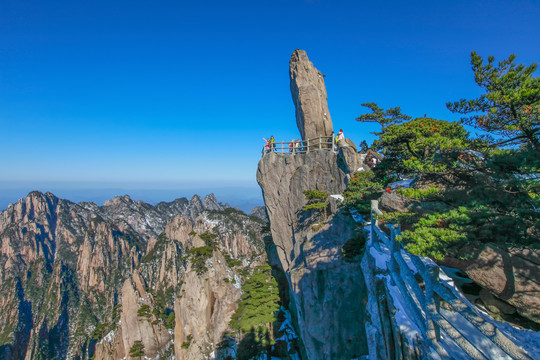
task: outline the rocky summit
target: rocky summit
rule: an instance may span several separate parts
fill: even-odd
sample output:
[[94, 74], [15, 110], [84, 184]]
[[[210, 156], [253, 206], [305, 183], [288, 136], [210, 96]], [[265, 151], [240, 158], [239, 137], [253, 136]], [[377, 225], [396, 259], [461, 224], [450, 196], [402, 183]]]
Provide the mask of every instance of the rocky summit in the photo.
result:
[[[392, 218], [392, 212], [407, 213], [411, 204], [422, 207], [419, 201], [404, 200], [404, 196], [391, 185], [383, 191], [382, 184], [374, 197], [364, 199], [373, 166], [362, 160], [376, 155], [369, 152], [360, 155], [351, 139], [345, 139], [335, 148], [316, 148], [294, 153], [267, 152], [258, 163], [257, 180], [262, 190], [274, 244], [268, 248], [268, 260], [283, 272], [287, 287], [290, 312], [301, 340], [301, 355], [303, 359], [531, 359], [540, 358], [540, 334], [533, 331], [515, 328], [497, 320], [503, 318], [533, 330], [537, 329], [538, 291], [537, 267], [538, 255], [535, 250], [511, 249], [510, 254], [489, 246], [472, 253], [472, 260], [447, 262], [452, 268], [439, 267], [432, 259], [406, 252], [396, 237], [400, 230], [396, 221], [386, 223], [384, 217]], [[303, 139], [330, 135], [332, 126], [327, 106], [323, 76], [308, 59], [305, 51], [295, 49], [290, 62], [291, 93], [296, 107], [297, 124]], [[358, 203], [347, 203], [346, 196], [357, 196]], [[412, 179], [397, 182], [411, 184]], [[384, 157], [376, 153], [379, 162]]]
[[101, 206], [91, 203], [73, 203], [48, 193], [32, 192], [0, 214], [0, 302], [4, 314], [0, 318], [0, 359], [119, 359], [124, 358], [203, 359], [229, 351], [225, 346], [218, 347], [229, 328], [229, 322], [241, 296], [241, 286], [248, 273], [266, 261], [263, 238], [267, 227], [266, 221], [221, 204], [212, 195], [159, 203], [155, 206], [123, 196], [116, 197]]
[[297, 49], [292, 53], [289, 65], [290, 87], [293, 101], [296, 111], [296, 120], [299, 131], [303, 140], [313, 138], [320, 136], [330, 136], [333, 131], [331, 116], [328, 108], [326, 87], [324, 81], [325, 75], [315, 68], [304, 50]]

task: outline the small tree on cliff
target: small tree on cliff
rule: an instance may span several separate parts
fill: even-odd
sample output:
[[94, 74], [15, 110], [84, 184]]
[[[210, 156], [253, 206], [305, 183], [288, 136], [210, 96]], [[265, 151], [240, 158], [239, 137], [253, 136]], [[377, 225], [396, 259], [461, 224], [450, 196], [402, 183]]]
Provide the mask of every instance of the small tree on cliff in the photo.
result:
[[142, 342], [143, 341], [138, 340], [134, 342], [134, 343], [130, 349], [130, 351], [129, 356], [133, 358], [140, 358], [144, 356], [145, 356], [144, 350], [144, 346]]
[[266, 264], [258, 267], [255, 271], [242, 286], [243, 295], [237, 310], [233, 316], [231, 322], [232, 327], [244, 333], [248, 333], [253, 328], [265, 327], [269, 324], [273, 323], [276, 319], [274, 312], [279, 310], [279, 294], [277, 282], [272, 275], [272, 270], [270, 265]]
[[259, 266], [256, 270], [242, 286], [243, 294], [242, 299], [239, 303], [237, 311], [233, 314], [230, 325], [234, 329], [243, 334], [249, 335], [241, 342], [241, 346], [238, 350], [238, 359], [242, 358], [249, 359], [256, 355], [269, 351], [273, 342], [272, 325], [276, 320], [275, 312], [280, 309], [278, 285], [275, 279], [272, 275], [272, 268], [267, 264]]
[[328, 201], [329, 194], [325, 192], [317, 190], [305, 190], [303, 192], [305, 196], [308, 201], [306, 205], [301, 209], [304, 211], [314, 210], [322, 213], [326, 219], [327, 215], [327, 209], [329, 204]]

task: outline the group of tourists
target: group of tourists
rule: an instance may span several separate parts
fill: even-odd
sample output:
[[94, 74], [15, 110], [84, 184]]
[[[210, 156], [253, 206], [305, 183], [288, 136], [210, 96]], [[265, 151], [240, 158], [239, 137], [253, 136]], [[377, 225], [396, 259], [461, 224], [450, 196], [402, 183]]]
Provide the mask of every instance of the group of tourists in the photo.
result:
[[275, 151], [275, 140], [273, 134], [268, 140], [264, 138], [262, 139], [265, 141], [265, 145], [264, 150], [265, 148], [265, 153], [269, 153], [271, 151]]
[[[360, 145], [360, 153], [367, 153], [364, 159], [364, 163], [371, 169], [377, 166], [377, 165], [380, 160], [368, 147], [367, 143], [364, 139]], [[289, 143], [289, 153], [293, 154], [297, 153], [299, 154], [305, 152], [307, 148], [305, 142], [299, 138], [293, 139]], [[335, 151], [339, 150], [339, 146], [347, 146], [340, 142], [345, 139], [344, 133], [342, 129], [339, 129], [339, 131], [336, 135], [333, 131], [330, 139], [333, 140]], [[265, 154], [276, 150], [276, 145], [274, 136], [273, 135], [268, 139], [262, 138], [265, 142], [264, 149]], [[279, 151], [285, 151], [286, 147], [285, 143], [280, 143], [281, 145], [277, 149]]]
[[295, 139], [297, 140], [294, 139], [293, 138], [289, 144], [289, 151], [292, 153], [296, 153], [300, 151], [301, 142], [299, 138]]
[[[303, 141], [298, 138], [294, 139], [294, 137], [289, 144], [289, 153], [301, 153], [303, 148]], [[272, 151], [276, 151], [276, 146], [274, 137], [273, 135], [268, 139], [263, 138], [264, 142], [265, 140], [264, 153], [268, 153]], [[342, 128], [335, 136], [333, 131], [330, 139], [333, 139], [335, 146], [334, 150], [338, 151], [337, 150], [339, 141], [345, 139], [345, 137]]]

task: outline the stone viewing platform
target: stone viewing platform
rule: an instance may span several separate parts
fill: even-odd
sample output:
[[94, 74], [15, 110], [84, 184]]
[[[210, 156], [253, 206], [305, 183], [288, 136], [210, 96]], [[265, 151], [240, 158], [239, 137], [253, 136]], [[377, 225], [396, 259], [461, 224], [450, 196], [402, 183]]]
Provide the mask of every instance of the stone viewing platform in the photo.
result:
[[274, 152], [291, 155], [298, 154], [304, 154], [311, 151], [320, 150], [337, 151], [337, 144], [333, 136], [321, 136], [304, 140], [284, 142], [276, 142], [264, 145], [261, 154], [262, 157], [269, 152]]

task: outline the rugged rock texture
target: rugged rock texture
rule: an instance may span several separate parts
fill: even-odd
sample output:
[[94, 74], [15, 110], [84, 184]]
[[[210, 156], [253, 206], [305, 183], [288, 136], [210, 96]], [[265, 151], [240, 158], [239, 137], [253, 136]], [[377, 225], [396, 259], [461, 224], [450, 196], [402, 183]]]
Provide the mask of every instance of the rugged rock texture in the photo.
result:
[[346, 215], [341, 207], [331, 206], [337, 211], [326, 216], [315, 212], [301, 210], [306, 203], [303, 190], [319, 190], [334, 194], [341, 194], [346, 187], [351, 170], [357, 165], [356, 151], [343, 147], [338, 154], [327, 150], [314, 151], [302, 155], [290, 156], [273, 153], [265, 155], [259, 163], [257, 174], [257, 180], [262, 189], [268, 215], [270, 219], [272, 235], [280, 265], [285, 271], [289, 285], [292, 312], [296, 319], [298, 330], [303, 342], [307, 359], [351, 359], [367, 353], [367, 347], [364, 328], [364, 309], [361, 300], [365, 292], [365, 285], [359, 263], [343, 261], [341, 249], [348, 240], [356, 236], [358, 231], [350, 216]]
[[379, 208], [384, 211], [391, 212], [408, 212], [411, 207], [419, 203], [418, 201], [414, 201], [409, 198], [404, 196], [400, 194], [394, 190], [389, 193], [385, 192], [379, 199]]
[[[202, 199], [196, 194], [189, 201], [184, 198], [177, 199], [171, 202], [161, 202], [155, 206], [139, 201], [134, 201], [127, 195], [121, 196], [117, 196], [113, 199], [105, 202], [104, 206], [98, 208], [95, 204], [91, 204], [86, 203], [87, 207], [94, 211], [117, 226], [123, 231], [127, 229], [134, 231], [148, 239], [153, 236], [157, 236], [164, 231], [166, 223], [175, 216], [180, 215], [185, 216], [192, 221], [204, 210], [223, 210], [228, 207], [217, 202], [213, 193]], [[127, 212], [131, 215], [126, 217]]]
[[292, 259], [298, 259], [301, 254], [301, 243], [293, 236], [302, 222], [300, 211], [306, 202], [303, 190], [320, 190], [332, 194], [340, 194], [345, 190], [352, 171], [356, 165], [356, 153], [345, 148], [336, 153], [327, 150], [313, 151], [306, 154], [291, 156], [274, 153], [270, 153], [264, 156], [259, 163], [257, 173], [257, 180], [262, 189], [267, 213], [270, 219], [273, 240], [277, 247], [284, 270], [288, 270], [293, 266]]
[[296, 49], [292, 54], [289, 65], [290, 85], [293, 100], [296, 110], [296, 119], [297, 125], [303, 140], [320, 136], [330, 136], [333, 131], [332, 121], [328, 110], [326, 89], [324, 81], [324, 75], [314, 67], [311, 61], [309, 60], [305, 51]]
[[[246, 271], [265, 260], [263, 238], [266, 222], [218, 203], [213, 195], [204, 198], [180, 199], [155, 206], [131, 200], [128, 196], [117, 197], [100, 207], [92, 203], [75, 204], [46, 193], [33, 192], [0, 214], [0, 301], [4, 314], [0, 319], [0, 359], [89, 359], [130, 359], [136, 344], [140, 344], [146, 356], [156, 359], [182, 358], [199, 359], [201, 354], [217, 350], [218, 340], [225, 332], [239, 296], [242, 277], [238, 271]], [[186, 348], [192, 355], [186, 357], [184, 349], [173, 344], [185, 340], [175, 324], [204, 333], [196, 338], [197, 351]], [[210, 256], [204, 267], [193, 270], [194, 255], [189, 252], [191, 248], [211, 245]], [[210, 313], [209, 321], [201, 323], [202, 313]], [[228, 265], [229, 260], [236, 260], [234, 268]], [[213, 241], [208, 244], [208, 233]]]
[[254, 216], [262, 220], [267, 221], [268, 221], [268, 216], [266, 210], [267, 209], [263, 206], [260, 206], [253, 208], [250, 214], [252, 216]]
[[448, 260], [446, 264], [460, 269], [466, 273], [470, 279], [490, 292], [497, 299], [490, 299], [485, 293], [481, 298], [487, 307], [493, 306], [494, 312], [511, 313], [508, 303], [522, 316], [540, 324], [540, 251], [529, 249], [515, 249], [505, 250], [493, 244], [487, 244], [484, 248], [477, 250], [471, 261], [455, 260]]
[[175, 306], [176, 321], [175, 342], [175, 351], [178, 359], [200, 359], [209, 358], [211, 353], [217, 349], [214, 345], [221, 342], [223, 335], [227, 330], [229, 321], [236, 308], [241, 295], [239, 283], [232, 284], [235, 277], [234, 271], [227, 267], [226, 262], [221, 253], [216, 251], [210, 260], [213, 265], [206, 273], [200, 276], [189, 268], [185, 277], [182, 296], [176, 299]]

